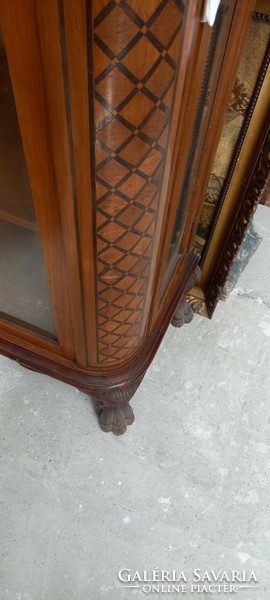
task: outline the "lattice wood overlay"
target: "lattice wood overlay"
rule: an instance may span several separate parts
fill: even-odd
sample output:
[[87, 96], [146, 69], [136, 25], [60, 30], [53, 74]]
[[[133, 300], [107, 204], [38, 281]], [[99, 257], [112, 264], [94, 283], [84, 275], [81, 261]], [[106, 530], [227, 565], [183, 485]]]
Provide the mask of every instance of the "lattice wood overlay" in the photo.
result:
[[143, 310], [162, 182], [174, 95], [184, 10], [184, 3], [178, 0], [110, 0], [92, 0], [93, 35], [93, 64], [95, 103], [94, 109], [95, 139], [96, 248], [97, 256], [98, 333], [98, 358], [100, 362], [112, 362], [126, 357], [139, 344]]

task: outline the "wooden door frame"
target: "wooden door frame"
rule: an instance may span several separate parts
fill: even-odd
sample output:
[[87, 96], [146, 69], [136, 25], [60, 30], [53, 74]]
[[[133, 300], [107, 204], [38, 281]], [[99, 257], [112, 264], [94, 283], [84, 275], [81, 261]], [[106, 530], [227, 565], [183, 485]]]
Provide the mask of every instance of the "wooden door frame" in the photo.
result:
[[0, 322], [5, 333], [18, 337], [27, 342], [77, 361], [80, 365], [86, 365], [86, 357], [80, 274], [80, 266], [72, 174], [62, 57], [58, 3], [52, 0], [40, 3], [35, 0], [15, 0], [11, 3], [7, 0], [0, 0], [0, 16], [19, 122], [43, 252], [56, 325], [58, 344], [38, 335], [26, 327], [19, 328], [10, 322]]
[[[164, 227], [160, 250], [163, 254], [163, 268], [156, 274], [155, 291], [153, 299], [151, 314], [155, 315], [158, 311], [162, 312], [168, 302], [173, 290], [172, 284], [177, 276], [181, 262], [181, 256], [191, 251], [203, 201], [208, 182], [215, 153], [219, 140], [229, 100], [233, 87], [252, 13], [256, 0], [249, 0], [248, 5], [233, 0], [226, 3], [229, 10], [228, 16], [229, 28], [226, 38], [222, 40], [223, 44], [222, 70], [219, 75], [215, 90], [213, 102], [211, 108], [211, 119], [215, 124], [215, 131], [210, 126], [205, 132], [203, 147], [192, 187], [192, 195], [188, 210], [188, 215], [185, 215], [185, 234], [180, 244], [178, 262], [176, 261], [167, 290], [163, 294], [165, 271], [173, 227], [178, 204], [185, 161], [182, 160], [181, 177], [178, 172], [171, 178], [172, 186], [168, 204], [168, 217], [164, 222]], [[207, 47], [210, 42], [209, 25], [200, 25], [203, 29], [200, 40], [201, 50], [204, 51], [206, 61]], [[183, 106], [188, 107], [191, 101], [190, 109], [194, 121], [195, 116], [192, 112], [191, 90], [187, 86]], [[180, 126], [178, 133], [176, 156], [181, 154], [182, 144], [182, 131]], [[153, 317], [149, 324], [149, 332], [153, 325]], [[202, 76], [198, 71], [199, 83], [202, 82]], [[241, 22], [241, 30], [239, 33], [239, 22]]]

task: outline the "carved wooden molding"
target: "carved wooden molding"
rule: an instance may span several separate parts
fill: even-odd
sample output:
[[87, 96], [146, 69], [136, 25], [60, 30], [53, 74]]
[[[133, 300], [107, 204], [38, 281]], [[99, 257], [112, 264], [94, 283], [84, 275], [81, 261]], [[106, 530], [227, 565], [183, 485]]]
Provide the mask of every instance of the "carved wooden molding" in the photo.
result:
[[221, 258], [205, 300], [201, 300], [190, 293], [187, 297], [188, 301], [191, 305], [194, 311], [205, 316], [211, 317], [217, 303], [221, 296], [230, 270], [245, 236], [247, 228], [259, 202], [270, 175], [270, 129], [269, 129], [254, 170], [245, 193], [230, 235]]
[[98, 416], [101, 429], [105, 432], [111, 432], [117, 435], [122, 435], [126, 430], [128, 425], [131, 425], [134, 421], [134, 414], [129, 402], [135, 393], [141, 382], [142, 378], [139, 378], [137, 381], [124, 386], [113, 388], [110, 390], [104, 390], [91, 394], [95, 404], [95, 409]]
[[135, 382], [113, 388], [109, 390], [104, 390], [97, 392], [91, 392], [91, 397], [96, 400], [101, 408], [107, 407], [112, 408], [120, 407], [125, 404], [132, 398], [141, 382], [142, 378], [141, 377], [135, 381]]
[[190, 292], [190, 293], [187, 294], [186, 298], [193, 311], [194, 312], [201, 315], [205, 317], [209, 317], [207, 306], [205, 300], [201, 298], [196, 296]]
[[[233, 153], [226, 176], [218, 201], [208, 237], [205, 246], [204, 246], [200, 263], [201, 267], [203, 266], [206, 256], [214, 234], [215, 229], [233, 176], [240, 154], [252, 117], [270, 62], [270, 40], [269, 42], [264, 57], [249, 104]], [[270, 23], [270, 15], [254, 12], [252, 18], [255, 20], [262, 21], [266, 23]]]
[[270, 15], [258, 12], [254, 12], [252, 18], [255, 20], [261, 21], [266, 23], [270, 24]]
[[101, 429], [105, 432], [111, 432], [118, 436], [124, 434], [126, 430], [128, 425], [131, 425], [134, 421], [134, 414], [132, 408], [128, 402], [127, 402], [119, 407], [115, 408], [101, 408], [97, 409], [97, 413], [99, 418], [99, 422]]

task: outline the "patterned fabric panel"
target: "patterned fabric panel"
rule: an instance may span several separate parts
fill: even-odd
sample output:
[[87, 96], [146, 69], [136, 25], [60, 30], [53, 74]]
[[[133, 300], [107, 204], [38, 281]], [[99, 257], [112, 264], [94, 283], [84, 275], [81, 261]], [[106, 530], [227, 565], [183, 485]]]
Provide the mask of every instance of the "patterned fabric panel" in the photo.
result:
[[266, 22], [256, 20], [252, 20], [231, 99], [230, 105], [228, 110], [210, 178], [207, 192], [195, 241], [195, 248], [201, 254], [208, 238], [218, 202], [221, 194], [231, 160], [242, 128], [253, 91], [256, 85], [259, 71], [262, 64], [269, 41], [270, 31], [270, 25]]

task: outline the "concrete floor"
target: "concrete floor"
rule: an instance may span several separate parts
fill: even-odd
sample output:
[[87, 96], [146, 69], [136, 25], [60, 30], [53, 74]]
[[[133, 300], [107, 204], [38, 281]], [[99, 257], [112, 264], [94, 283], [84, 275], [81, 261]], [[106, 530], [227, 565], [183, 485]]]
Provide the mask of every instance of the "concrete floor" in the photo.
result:
[[[170, 327], [157, 355], [133, 401], [136, 421], [122, 438], [100, 432], [90, 400], [75, 389], [48, 377], [33, 373], [2, 357], [0, 363], [1, 441], [1, 483], [0, 600], [125, 600], [148, 597], [159, 598], [163, 593], [144, 593], [142, 587], [127, 590], [118, 579], [118, 570], [128, 568], [131, 572], [156, 569], [183, 571], [188, 581], [186, 594], [170, 593], [170, 598], [236, 598], [240, 600], [269, 600], [270, 594], [270, 380], [269, 357], [270, 327], [270, 290], [269, 271], [270, 249], [270, 208], [260, 207], [255, 220], [257, 231], [264, 239], [227, 301], [219, 305], [211, 322], [196, 315], [191, 324], [179, 330]], [[203, 571], [253, 571], [259, 582], [251, 589], [239, 589], [234, 593], [202, 593], [190, 588], [194, 568]]]

